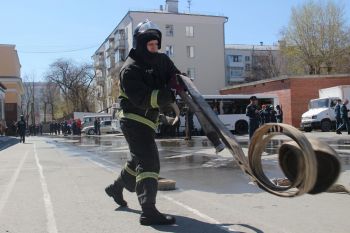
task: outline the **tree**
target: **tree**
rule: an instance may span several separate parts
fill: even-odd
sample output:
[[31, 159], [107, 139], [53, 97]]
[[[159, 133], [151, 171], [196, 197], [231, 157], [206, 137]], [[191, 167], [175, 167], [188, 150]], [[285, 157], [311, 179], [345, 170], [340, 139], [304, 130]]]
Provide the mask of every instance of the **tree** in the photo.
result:
[[22, 99], [22, 113], [24, 116], [26, 120], [27, 125], [28, 124], [29, 116], [31, 116], [31, 121], [34, 122], [34, 117], [35, 115], [33, 106], [34, 104], [33, 99], [34, 101], [34, 75], [28, 76], [30, 75], [25, 74], [22, 79], [24, 84], [24, 95]]
[[42, 98], [44, 114], [44, 122], [46, 122], [47, 108], [50, 107], [51, 116], [51, 120], [54, 120], [55, 118], [55, 114], [57, 111], [57, 107], [59, 104], [61, 98], [60, 97], [59, 89], [57, 85], [51, 81], [50, 81], [45, 84], [45, 88], [43, 89]]
[[262, 80], [277, 77], [280, 75], [282, 67], [282, 61], [280, 56], [280, 52], [278, 50], [274, 50], [270, 49], [262, 50], [256, 50], [258, 51], [253, 50], [252, 55], [252, 64], [250, 76], [246, 77], [248, 82]]
[[76, 111], [89, 112], [93, 110], [93, 106], [94, 90], [92, 84], [95, 75], [92, 64], [81, 64], [77, 65], [69, 60], [60, 59], [50, 65], [50, 69], [47, 73], [46, 78], [49, 82], [53, 83], [58, 86], [63, 97], [65, 103], [65, 107], [64, 112], [69, 113]]
[[310, 1], [300, 6], [292, 8], [290, 21], [287, 27], [282, 32], [283, 40], [287, 43], [282, 51], [288, 60], [289, 59], [299, 66], [299, 71], [304, 69], [309, 74], [334, 73], [339, 71], [339, 65], [345, 57], [350, 44], [350, 31], [344, 16], [344, 7], [331, 1], [326, 3]]

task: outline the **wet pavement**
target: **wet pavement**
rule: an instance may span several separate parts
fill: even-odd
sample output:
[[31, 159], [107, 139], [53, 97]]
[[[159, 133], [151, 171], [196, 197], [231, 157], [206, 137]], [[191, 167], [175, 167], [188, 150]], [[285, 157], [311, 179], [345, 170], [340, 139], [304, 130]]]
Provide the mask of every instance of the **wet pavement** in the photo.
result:
[[[311, 232], [326, 233], [330, 232], [345, 233], [349, 232], [348, 210], [350, 209], [349, 195], [342, 193], [324, 193], [317, 195], [305, 195], [295, 198], [281, 198], [263, 191], [251, 183], [248, 176], [239, 169], [228, 150], [216, 154], [214, 149], [205, 137], [193, 137], [193, 141], [186, 141], [181, 138], [175, 139], [157, 139], [161, 164], [160, 176], [176, 180], [177, 190], [159, 192], [157, 196], [157, 206], [161, 211], [176, 216], [178, 224], [171, 226], [163, 226], [145, 227], [138, 224], [140, 209], [135, 193], [123, 192], [129, 207], [125, 209], [117, 207], [113, 200], [105, 194], [104, 188], [116, 178], [129, 155], [128, 147], [122, 135], [104, 135], [100, 136], [67, 137], [59, 136], [28, 137], [25, 144], [20, 144], [16, 138], [6, 139], [2, 144], [15, 143], [0, 151], [0, 232], [33, 233], [46, 232], [55, 233], [62, 232], [87, 233], [106, 232], [104, 233], [121, 232], [129, 233], [140, 232], [213, 233], [242, 232], [252, 233], [261, 232], [290, 232], [307, 233]], [[338, 152], [342, 162], [342, 173], [337, 183], [350, 187], [350, 136], [331, 133], [306, 133], [306, 137], [315, 137], [327, 143]], [[278, 137], [267, 145], [262, 157], [262, 161], [265, 173], [271, 178], [284, 177], [279, 168], [276, 154], [279, 146], [286, 140], [282, 137]], [[247, 154], [248, 137], [247, 136], [236, 137]]]
[[[195, 187], [199, 190], [214, 192], [233, 193], [237, 193], [237, 187], [235, 187], [235, 177], [233, 177], [233, 170], [240, 170], [229, 151], [225, 149], [222, 153], [216, 154], [214, 148], [206, 137], [196, 136], [189, 141], [180, 138], [156, 139], [159, 151], [161, 166], [160, 176], [176, 180], [178, 189], [192, 189]], [[112, 170], [123, 167], [123, 166], [130, 156], [128, 146], [122, 134], [114, 135], [90, 136], [51, 136], [47, 141], [54, 144], [67, 152], [72, 156], [82, 156], [94, 161]], [[279, 147], [285, 142], [290, 140], [277, 138], [270, 141], [266, 147], [263, 154], [262, 159], [263, 168], [266, 175], [271, 179], [280, 178], [285, 178], [279, 167], [278, 162], [277, 155]], [[342, 173], [350, 169], [350, 136], [346, 136], [334, 137], [330, 132], [328, 137], [324, 134], [319, 138], [320, 133], [311, 133], [306, 135], [311, 137], [315, 137], [325, 142], [338, 152], [342, 165]], [[236, 138], [246, 154], [248, 150], [248, 140], [247, 136], [237, 136]], [[339, 180], [343, 186], [350, 187], [350, 181], [345, 180], [341, 175]], [[240, 192], [248, 191], [257, 192], [249, 186], [239, 187]]]

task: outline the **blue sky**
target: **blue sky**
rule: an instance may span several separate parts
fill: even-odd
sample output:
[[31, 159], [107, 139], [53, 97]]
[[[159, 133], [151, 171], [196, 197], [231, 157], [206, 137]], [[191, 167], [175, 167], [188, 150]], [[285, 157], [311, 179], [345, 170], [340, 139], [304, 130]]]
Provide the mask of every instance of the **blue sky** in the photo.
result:
[[[92, 62], [91, 57], [94, 52], [126, 14], [128, 10], [145, 10], [156, 9], [165, 4], [165, 0], [149, 0], [145, 1], [135, 0], [55, 0], [32, 0], [28, 1], [18, 0], [4, 1], [0, 4], [0, 44], [16, 44], [22, 68], [22, 76], [27, 75], [34, 76], [39, 81], [52, 63], [59, 58], [68, 58], [78, 62]], [[192, 13], [210, 14], [227, 16], [229, 19], [225, 26], [225, 44], [257, 44], [262, 41], [266, 44], [271, 44], [278, 41], [281, 29], [288, 24], [291, 8], [307, 1], [305, 0], [192, 0], [191, 9]], [[179, 12], [188, 11], [187, 0], [179, 0]], [[339, 0], [345, 7], [346, 16], [349, 23], [349, 3], [345, 0]]]

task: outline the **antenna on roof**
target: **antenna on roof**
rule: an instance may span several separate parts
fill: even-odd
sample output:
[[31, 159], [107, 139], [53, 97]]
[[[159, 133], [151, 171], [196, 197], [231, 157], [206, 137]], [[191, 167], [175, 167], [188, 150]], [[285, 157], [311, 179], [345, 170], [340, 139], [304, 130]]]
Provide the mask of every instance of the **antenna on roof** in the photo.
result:
[[188, 12], [192, 11], [191, 10], [191, 0], [186, 1], [188, 2]]

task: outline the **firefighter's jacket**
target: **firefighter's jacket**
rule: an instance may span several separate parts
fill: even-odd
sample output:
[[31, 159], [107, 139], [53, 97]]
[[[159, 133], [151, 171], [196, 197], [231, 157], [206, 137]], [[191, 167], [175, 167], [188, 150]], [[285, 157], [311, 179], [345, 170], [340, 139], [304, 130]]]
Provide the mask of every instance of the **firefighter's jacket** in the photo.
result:
[[149, 126], [154, 129], [157, 127], [159, 116], [159, 109], [166, 106], [170, 103], [174, 102], [175, 98], [174, 94], [167, 85], [171, 77], [178, 73], [180, 73], [168, 56], [162, 53], [157, 54], [157, 62], [153, 62], [153, 64], [142, 62], [137, 57], [134, 49], [132, 49], [129, 54], [129, 55], [121, 69], [120, 74], [120, 104], [121, 110], [119, 114], [119, 118], [128, 118], [140, 122]]

